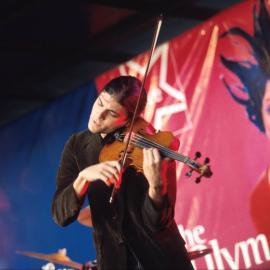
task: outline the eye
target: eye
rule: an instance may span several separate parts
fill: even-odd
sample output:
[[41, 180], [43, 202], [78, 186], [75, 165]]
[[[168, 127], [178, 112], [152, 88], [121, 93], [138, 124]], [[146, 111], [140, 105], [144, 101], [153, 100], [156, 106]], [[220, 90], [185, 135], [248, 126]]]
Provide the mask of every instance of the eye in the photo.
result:
[[109, 111], [110, 115], [115, 118], [119, 116], [113, 111]]

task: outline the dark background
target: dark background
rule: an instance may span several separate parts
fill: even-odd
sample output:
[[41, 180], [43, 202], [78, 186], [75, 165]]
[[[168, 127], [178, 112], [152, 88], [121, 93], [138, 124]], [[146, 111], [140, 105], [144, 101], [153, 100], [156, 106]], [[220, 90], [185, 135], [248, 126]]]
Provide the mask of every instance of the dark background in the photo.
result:
[[236, 0], [172, 0], [168, 1], [154, 0], [98, 0], [94, 1], [86, 0], [40, 0], [32, 1], [10, 0], [0, 2], [0, 72], [1, 76], [0, 107], [0, 127], [19, 117], [25, 113], [31, 111], [80, 86], [95, 78], [99, 74], [128, 60], [140, 53], [150, 48], [157, 16], [162, 12], [164, 16], [164, 20], [158, 42], [163, 42], [204, 21], [226, 8], [240, 1]]

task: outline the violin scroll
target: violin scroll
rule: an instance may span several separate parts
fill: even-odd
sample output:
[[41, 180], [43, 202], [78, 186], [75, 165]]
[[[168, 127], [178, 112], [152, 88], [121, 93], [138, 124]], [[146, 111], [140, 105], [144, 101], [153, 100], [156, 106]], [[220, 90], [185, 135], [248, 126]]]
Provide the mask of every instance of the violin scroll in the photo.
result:
[[197, 178], [196, 176], [195, 183], [198, 183], [197, 184], [201, 182], [202, 177], [210, 178], [212, 175], [213, 174], [208, 164], [210, 163], [210, 160], [207, 156], [205, 159], [203, 164], [197, 163], [196, 160], [201, 157], [201, 153], [196, 151], [194, 160], [187, 160], [187, 164], [190, 168], [190, 169], [186, 174], [187, 177], [191, 177], [193, 171], [195, 170], [199, 175]]

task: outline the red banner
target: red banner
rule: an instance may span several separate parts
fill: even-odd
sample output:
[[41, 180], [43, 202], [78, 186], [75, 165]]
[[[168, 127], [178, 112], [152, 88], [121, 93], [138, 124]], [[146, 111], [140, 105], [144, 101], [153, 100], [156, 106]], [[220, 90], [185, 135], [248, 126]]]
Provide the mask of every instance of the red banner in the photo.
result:
[[[211, 252], [193, 260], [195, 269], [270, 269], [270, 171], [267, 169], [270, 163], [270, 82], [267, 88], [270, 65], [266, 56], [270, 57], [270, 30], [269, 7], [262, 1], [244, 1], [208, 21], [160, 46], [155, 50], [146, 84], [148, 92], [148, 104], [143, 116], [159, 130], [171, 130], [180, 140], [180, 153], [193, 159], [196, 151], [203, 153], [199, 161], [203, 164], [205, 157], [209, 157], [213, 176], [209, 179], [203, 178], [200, 184], [195, 184], [196, 172], [190, 179], [184, 175], [189, 169], [179, 161], [177, 167], [178, 181], [175, 217], [181, 233], [185, 239], [188, 251], [211, 248]], [[145, 53], [98, 77], [96, 81], [99, 90], [110, 79], [119, 75], [133, 75], [142, 79], [148, 57]]]

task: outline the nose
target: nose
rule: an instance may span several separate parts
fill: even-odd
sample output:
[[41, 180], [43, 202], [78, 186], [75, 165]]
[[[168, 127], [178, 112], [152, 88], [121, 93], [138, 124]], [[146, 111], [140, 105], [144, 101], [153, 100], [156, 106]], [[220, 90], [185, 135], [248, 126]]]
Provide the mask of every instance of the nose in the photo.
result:
[[98, 111], [96, 116], [96, 120], [104, 120], [106, 115], [106, 111], [105, 110], [102, 110]]

